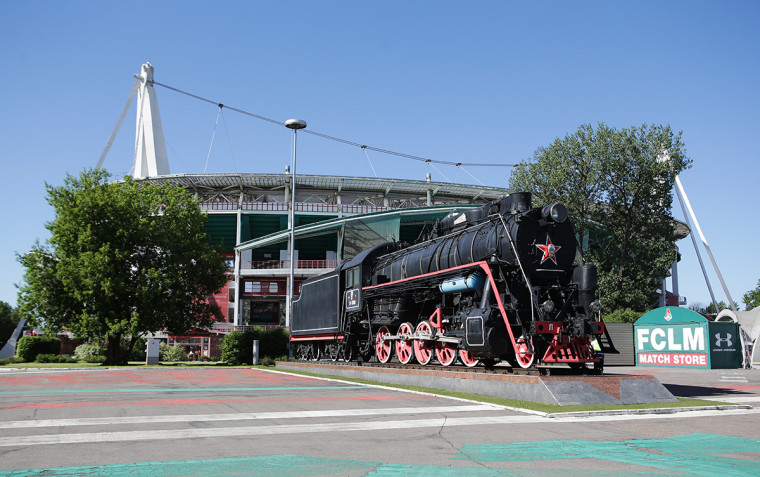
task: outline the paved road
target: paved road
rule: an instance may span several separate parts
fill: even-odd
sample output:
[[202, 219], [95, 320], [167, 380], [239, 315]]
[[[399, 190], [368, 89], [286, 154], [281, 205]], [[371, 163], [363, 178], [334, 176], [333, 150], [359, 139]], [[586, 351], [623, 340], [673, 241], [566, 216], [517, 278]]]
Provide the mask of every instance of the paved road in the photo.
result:
[[[760, 475], [760, 409], [635, 416], [614, 416], [549, 418], [471, 402], [244, 368], [154, 368], [129, 370], [3, 371], [0, 375], [0, 477], [28, 475], [135, 475], [158, 476], [191, 475], [336, 475], [537, 476], [560, 472], [564, 475]], [[702, 395], [760, 406], [760, 370], [693, 371], [633, 368], [619, 371], [656, 375], [677, 394]]]

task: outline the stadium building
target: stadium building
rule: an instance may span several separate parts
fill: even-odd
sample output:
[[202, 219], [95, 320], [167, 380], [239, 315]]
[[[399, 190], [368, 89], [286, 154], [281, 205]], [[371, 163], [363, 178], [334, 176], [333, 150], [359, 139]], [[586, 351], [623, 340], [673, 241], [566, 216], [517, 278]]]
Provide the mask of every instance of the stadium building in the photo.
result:
[[[389, 179], [291, 174], [289, 169], [281, 174], [171, 174], [162, 130], [151, 65], [146, 62], [136, 80], [132, 95], [137, 94], [137, 123], [133, 177], [157, 184], [169, 183], [183, 187], [195, 195], [208, 215], [206, 229], [212, 243], [219, 244], [231, 270], [230, 279], [226, 286], [209, 300], [220, 307], [224, 319], [207, 332], [202, 331], [186, 336], [166, 336], [169, 344], [180, 344], [197, 356], [217, 356], [219, 336], [232, 330], [255, 326], [269, 327], [288, 325], [288, 283], [292, 275], [293, 295], [297, 295], [302, 281], [335, 268], [341, 260], [351, 258], [365, 248], [392, 240], [414, 242], [424, 235], [436, 221], [454, 212], [487, 203], [505, 195], [505, 188], [434, 182], [428, 177], [424, 180]], [[100, 167], [129, 106], [129, 101], [97, 166]], [[292, 234], [294, 238], [292, 273], [289, 246]], [[291, 208], [294, 227], [291, 232]]]
[[[218, 345], [220, 336], [233, 330], [256, 326], [268, 327], [289, 325], [288, 308], [289, 282], [292, 276], [293, 296], [297, 295], [302, 281], [335, 268], [340, 260], [349, 259], [370, 246], [394, 240], [414, 243], [428, 232], [436, 221], [450, 214], [487, 203], [506, 195], [506, 188], [434, 182], [428, 177], [424, 180], [410, 180], [291, 174], [289, 169], [281, 174], [170, 174], [154, 85], [152, 65], [145, 63], [132, 91], [137, 94], [137, 123], [133, 177], [154, 183], [169, 183], [183, 187], [195, 195], [208, 217], [206, 228], [212, 244], [220, 244], [231, 271], [228, 284], [209, 300], [219, 306], [224, 318], [211, 329], [183, 336], [166, 336], [169, 344], [180, 344], [196, 356], [219, 357]], [[100, 167], [129, 106], [129, 101], [97, 166]], [[661, 302], [671, 304], [678, 304], [678, 296], [667, 292], [663, 285]], [[292, 235], [294, 241], [292, 266], [289, 247]], [[673, 282], [677, 291], [677, 277], [674, 263]]]

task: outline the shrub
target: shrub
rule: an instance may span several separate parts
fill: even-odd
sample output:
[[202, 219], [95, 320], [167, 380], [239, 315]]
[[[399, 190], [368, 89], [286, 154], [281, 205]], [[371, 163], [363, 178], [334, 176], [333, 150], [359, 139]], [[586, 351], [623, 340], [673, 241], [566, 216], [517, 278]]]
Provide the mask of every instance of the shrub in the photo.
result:
[[[147, 342], [146, 338], [138, 337], [131, 351], [129, 360], [134, 361], [146, 361], [146, 350]], [[128, 346], [129, 341], [127, 341], [126, 346]]]
[[74, 353], [74, 358], [77, 360], [84, 361], [90, 363], [105, 362], [105, 354], [103, 348], [96, 344], [82, 344], [77, 346]]
[[616, 323], [633, 323], [645, 313], [636, 311], [629, 308], [615, 310], [609, 313], [603, 314], [603, 319], [605, 322]]
[[0, 366], [4, 365], [20, 363], [24, 361], [23, 360], [19, 358], [13, 357], [9, 358], [6, 358], [0, 359]]
[[69, 357], [60, 355], [52, 354], [40, 354], [35, 357], [34, 362], [39, 363], [76, 363], [77, 360]]
[[160, 361], [175, 362], [188, 361], [189, 359], [182, 346], [176, 344], [170, 347], [165, 343], [162, 342], [159, 349]]
[[61, 341], [58, 337], [42, 336], [24, 336], [18, 339], [16, 352], [17, 356], [24, 361], [29, 362], [34, 361], [38, 354], [60, 354], [61, 346]]
[[270, 358], [287, 354], [287, 348], [289, 335], [286, 329], [280, 328], [266, 330], [256, 327], [243, 332], [235, 331], [230, 333], [221, 341], [220, 348], [222, 352], [221, 360], [227, 364], [232, 365], [252, 364], [253, 360], [253, 344], [254, 340], [259, 340], [259, 351], [260, 363], [266, 356]]
[[265, 331], [260, 338], [260, 356], [269, 357], [275, 357], [289, 354], [288, 353], [289, 334], [286, 328], [278, 328]]
[[236, 365], [245, 363], [247, 356], [244, 347], [246, 340], [245, 332], [233, 331], [224, 337], [220, 344], [221, 355], [221, 359], [225, 364]]

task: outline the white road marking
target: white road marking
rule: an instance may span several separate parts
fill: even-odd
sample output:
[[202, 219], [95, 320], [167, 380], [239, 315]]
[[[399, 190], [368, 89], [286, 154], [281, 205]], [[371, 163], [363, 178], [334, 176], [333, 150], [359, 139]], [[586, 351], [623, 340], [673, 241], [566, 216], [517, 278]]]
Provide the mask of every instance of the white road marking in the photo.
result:
[[731, 403], [745, 403], [760, 402], [760, 395], [756, 396], [752, 396], [730, 397], [702, 397], [705, 399], [709, 399], [715, 401], [721, 401]]
[[[529, 415], [511, 416], [490, 416], [418, 419], [412, 419], [392, 421], [323, 423], [287, 425], [269, 425], [253, 427], [233, 427], [198, 429], [162, 430], [155, 429], [136, 431], [86, 433], [0, 437], [0, 447], [15, 447], [37, 445], [141, 441], [253, 436], [280, 434], [294, 434], [332, 432], [363, 431], [420, 428], [442, 428], [458, 426], [508, 425], [547, 423], [547, 418]], [[578, 417], [555, 417], [556, 424], [568, 423], [582, 423], [608, 421], [643, 420], [721, 416], [760, 413], [760, 409], [745, 410], [701, 411], [661, 414]]]
[[493, 411], [497, 409], [492, 405], [470, 405], [427, 407], [384, 408], [370, 409], [346, 409], [250, 413], [171, 415], [85, 418], [70, 419], [28, 420], [0, 422], [0, 428], [29, 428], [129, 424], [148, 424], [178, 422], [197, 422], [278, 419], [366, 416], [379, 415], [385, 415], [389, 416], [404, 414], [443, 413], [485, 411]]
[[719, 382], [737, 382], [746, 383], [748, 382], [747, 377], [740, 373], [729, 373], [727, 374], [721, 374], [719, 378]]

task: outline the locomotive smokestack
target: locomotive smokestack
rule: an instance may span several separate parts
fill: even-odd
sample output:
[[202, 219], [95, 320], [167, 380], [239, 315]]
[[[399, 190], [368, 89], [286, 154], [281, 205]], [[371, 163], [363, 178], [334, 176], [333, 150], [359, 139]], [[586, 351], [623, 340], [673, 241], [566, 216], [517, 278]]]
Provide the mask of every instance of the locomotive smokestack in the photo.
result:
[[583, 306], [586, 311], [589, 312], [591, 303], [595, 300], [598, 288], [597, 275], [597, 270], [596, 265], [590, 264], [586, 264], [575, 269], [573, 273], [573, 280], [578, 284], [579, 300], [579, 304]]
[[516, 192], [518, 193], [513, 193], [502, 199], [501, 212], [511, 214], [525, 212], [531, 209], [532, 205], [532, 194], [529, 192]]

